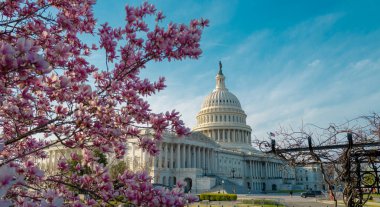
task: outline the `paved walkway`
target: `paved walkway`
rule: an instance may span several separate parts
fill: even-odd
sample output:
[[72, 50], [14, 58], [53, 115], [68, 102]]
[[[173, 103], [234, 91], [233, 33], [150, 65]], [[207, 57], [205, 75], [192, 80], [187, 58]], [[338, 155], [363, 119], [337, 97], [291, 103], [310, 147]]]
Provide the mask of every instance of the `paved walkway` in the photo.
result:
[[[260, 194], [258, 195], [239, 195], [238, 198], [241, 199], [253, 199], [257, 198], [262, 199], [270, 199], [277, 200], [282, 203], [283, 203], [289, 207], [334, 207], [334, 203], [332, 201], [322, 200], [320, 199], [322, 198], [302, 198], [299, 193], [292, 196], [289, 196], [289, 194]], [[342, 205], [338, 204], [339, 207], [344, 207], [344, 205]]]
[[[288, 207], [334, 207], [334, 205], [331, 201], [331, 203], [327, 203], [313, 202], [315, 203], [309, 202], [285, 202], [285, 205]], [[337, 205], [340, 207], [344, 207], [344, 205]]]
[[[303, 198], [299, 195], [293, 195], [292, 197], [287, 194], [258, 194], [252, 195], [238, 194], [238, 200], [249, 199], [247, 200], [256, 199], [261, 199], [276, 200], [284, 204], [288, 207], [334, 207], [334, 201], [322, 200], [319, 198]], [[188, 206], [195, 207], [234, 207], [238, 206], [239, 201], [214, 201], [205, 203], [199, 202]], [[375, 202], [368, 202], [369, 205], [374, 206], [378, 206], [380, 207], [380, 203]], [[338, 207], [344, 207], [341, 201], [339, 204], [338, 202]], [[250, 204], [246, 206], [251, 206]]]

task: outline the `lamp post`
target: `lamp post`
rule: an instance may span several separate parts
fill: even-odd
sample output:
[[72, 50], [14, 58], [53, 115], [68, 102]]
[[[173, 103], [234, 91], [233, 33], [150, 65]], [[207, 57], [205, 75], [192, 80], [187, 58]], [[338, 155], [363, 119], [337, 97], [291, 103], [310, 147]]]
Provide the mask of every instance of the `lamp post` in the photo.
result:
[[236, 176], [234, 176], [236, 171], [235, 168], [231, 168], [233, 169], [231, 171], [233, 180], [235, 177]]
[[[231, 171], [232, 175], [232, 179], [236, 178], [235, 177], [235, 172], [236, 172], [235, 168], [232, 168]], [[233, 186], [233, 193], [236, 193], [236, 188], [234, 183]]]
[[222, 180], [222, 185], [223, 193], [224, 195], [224, 180]]

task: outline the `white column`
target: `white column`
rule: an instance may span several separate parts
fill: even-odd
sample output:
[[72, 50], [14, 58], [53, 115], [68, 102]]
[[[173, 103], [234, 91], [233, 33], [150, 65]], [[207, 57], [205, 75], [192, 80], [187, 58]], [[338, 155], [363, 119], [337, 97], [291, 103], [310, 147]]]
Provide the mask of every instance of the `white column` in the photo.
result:
[[198, 146], [198, 151], [201, 152], [197, 155], [199, 156], [198, 159], [199, 163], [198, 164], [198, 168], [203, 168], [203, 160], [202, 155], [201, 148], [202, 147]]
[[214, 159], [215, 157], [214, 162], [215, 160], [214, 167], [214, 173], [217, 173], [218, 171], [217, 172], [218, 168], [218, 160], [219, 162], [218, 158], [218, 154], [216, 150], [214, 150]]
[[195, 168], [195, 164], [194, 166], [195, 162], [194, 164], [193, 150], [195, 146], [193, 146], [191, 145], [189, 149], [190, 160], [190, 164], [192, 168]]
[[273, 177], [272, 172], [272, 163], [268, 163], [269, 166], [268, 167], [270, 171], [269, 174], [271, 178]]
[[186, 145], [184, 144], [181, 151], [182, 155], [181, 153], [181, 162], [183, 163], [182, 166], [184, 167], [188, 167], [185, 165], [186, 159]]
[[159, 152], [158, 159], [158, 168], [162, 168], [162, 158], [163, 152], [162, 147], [162, 143], [160, 143], [159, 146], [160, 154]]
[[213, 172], [212, 171], [212, 159], [211, 161], [212, 157], [212, 153], [211, 155], [212, 152], [210, 147], [208, 150], [208, 163], [209, 173]]
[[145, 159], [145, 153], [141, 147], [140, 150], [140, 156], [141, 154], [140, 159], [140, 165], [141, 167], [145, 167], [146, 166]]
[[164, 168], [167, 168], [168, 166], [168, 143], [165, 143], [164, 152], [165, 150]]
[[203, 168], [204, 170], [206, 166], [206, 161], [205, 154], [206, 156], [205, 149], [206, 148], [203, 148], [202, 153], [203, 162], [202, 160]]
[[278, 171], [277, 177], [281, 177], [281, 173], [280, 172], [281, 167], [280, 164], [277, 164], [277, 173]]
[[194, 146], [190, 146], [190, 159], [191, 165], [193, 168], [197, 167], [193, 164], [195, 164], [194, 160], [195, 158], [195, 154], [194, 156], [193, 149], [196, 147]]
[[173, 147], [174, 149], [174, 144], [170, 144], [170, 168], [172, 169], [173, 168], [174, 158], [174, 151]]
[[280, 174], [280, 167], [278, 163], [276, 163], [276, 169], [277, 175], [276, 176], [277, 178], [281, 177]]
[[209, 159], [208, 154], [208, 148], [205, 148], [205, 168], [209, 169], [209, 162], [208, 157]]
[[212, 148], [210, 151], [211, 156], [210, 154], [210, 169], [211, 167], [210, 173], [214, 173], [214, 167], [215, 161], [214, 163], [215, 158], [214, 155], [214, 151]]
[[216, 150], [215, 153], [216, 161], [215, 172], [215, 173], [219, 173], [219, 154]]
[[135, 170], [134, 167], [135, 169], [135, 164], [134, 166], [135, 160], [135, 146], [133, 142], [132, 144], [132, 169]]
[[259, 177], [259, 173], [258, 164], [257, 163], [259, 162], [255, 161], [254, 160], [255, 173], [255, 177], [258, 178]]
[[259, 161], [258, 164], [259, 171], [259, 175], [260, 179], [263, 177], [262, 174], [263, 170], [262, 172], [262, 166], [263, 166], [261, 161]]
[[180, 151], [181, 146], [179, 142], [177, 145], [177, 157], [176, 164], [177, 162], [176, 167], [178, 168], [176, 169], [181, 168], [181, 162], [180, 157], [181, 159], [180, 153], [181, 155], [181, 149]]
[[252, 179], [253, 175], [253, 171], [252, 160], [249, 160], [248, 163], [248, 167], [246, 169], [246, 175], [244, 176], [250, 177], [250, 181]]
[[273, 168], [273, 163], [270, 163], [270, 170], [271, 170], [270, 174], [273, 179], [273, 171], [274, 173]]
[[185, 155], [186, 159], [186, 163], [188, 169], [189, 168], [191, 167], [190, 163], [189, 150], [190, 145], [186, 145], [186, 148], [184, 149], [185, 151], [186, 157]]
[[194, 159], [194, 168], [195, 168], [199, 167], [196, 165], [198, 165], [197, 160], [198, 162], [197, 157], [198, 159], [197, 154], [197, 146], [195, 146], [193, 147]]
[[261, 180], [262, 174], [262, 167], [261, 162], [260, 160], [257, 164], [258, 166], [258, 171], [259, 177]]
[[187, 152], [186, 154], [187, 145], [185, 144], [184, 143], [182, 152], [183, 154], [183, 159], [184, 167], [188, 168], [189, 167], [187, 163]]

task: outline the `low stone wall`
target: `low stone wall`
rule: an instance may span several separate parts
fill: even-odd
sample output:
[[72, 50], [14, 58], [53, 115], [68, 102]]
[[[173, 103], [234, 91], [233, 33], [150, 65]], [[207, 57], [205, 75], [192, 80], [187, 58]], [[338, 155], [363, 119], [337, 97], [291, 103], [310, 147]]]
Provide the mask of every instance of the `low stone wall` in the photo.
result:
[[216, 185], [216, 180], [215, 178], [207, 177], [203, 177], [199, 178], [196, 178], [195, 183], [193, 186], [197, 193], [199, 193], [204, 192], [209, 190]]

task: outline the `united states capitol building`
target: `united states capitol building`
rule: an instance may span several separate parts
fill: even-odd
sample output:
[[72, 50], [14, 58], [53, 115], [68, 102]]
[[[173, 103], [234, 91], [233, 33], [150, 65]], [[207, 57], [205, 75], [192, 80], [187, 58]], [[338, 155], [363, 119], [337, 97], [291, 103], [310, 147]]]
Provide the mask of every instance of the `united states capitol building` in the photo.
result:
[[[184, 138], [179, 138], [171, 133], [166, 133], [162, 142], [159, 146], [160, 154], [154, 158], [138, 148], [137, 140], [131, 140], [128, 144], [127, 154], [124, 158], [127, 168], [134, 171], [145, 170], [149, 172], [154, 183], [172, 187], [178, 181], [183, 181], [187, 183], [187, 190], [196, 193], [208, 191], [223, 191], [241, 193], [272, 192], [282, 190], [323, 190], [324, 186], [321, 172], [317, 166], [295, 167], [289, 167], [284, 161], [273, 155], [261, 152], [251, 146], [251, 127], [246, 124], [246, 115], [237, 97], [227, 89], [221, 65], [216, 76], [216, 87], [204, 100], [200, 110], [196, 117], [197, 123], [190, 135]], [[54, 166], [62, 149], [51, 148], [47, 150], [52, 159], [43, 160], [41, 164], [44, 169]]]

